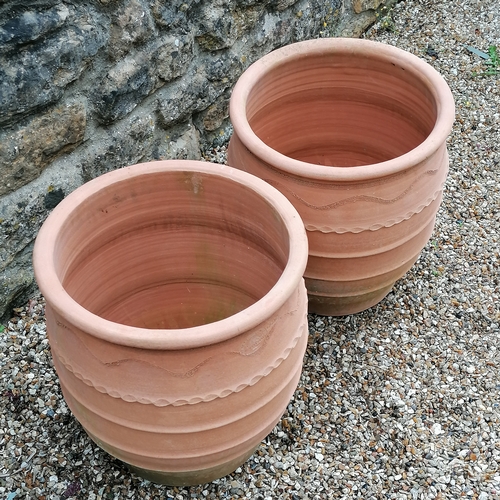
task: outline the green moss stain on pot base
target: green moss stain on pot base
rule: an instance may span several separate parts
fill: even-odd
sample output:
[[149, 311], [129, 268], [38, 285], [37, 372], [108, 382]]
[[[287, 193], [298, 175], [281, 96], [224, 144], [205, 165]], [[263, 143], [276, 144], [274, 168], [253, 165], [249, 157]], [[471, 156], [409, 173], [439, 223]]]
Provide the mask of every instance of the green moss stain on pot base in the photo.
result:
[[234, 471], [240, 465], [245, 462], [255, 452], [256, 446], [251, 452], [247, 452], [237, 458], [225, 463], [206, 469], [191, 471], [164, 472], [144, 469], [127, 464], [130, 470], [141, 477], [155, 483], [176, 486], [189, 486], [208, 483], [216, 479], [227, 475]]

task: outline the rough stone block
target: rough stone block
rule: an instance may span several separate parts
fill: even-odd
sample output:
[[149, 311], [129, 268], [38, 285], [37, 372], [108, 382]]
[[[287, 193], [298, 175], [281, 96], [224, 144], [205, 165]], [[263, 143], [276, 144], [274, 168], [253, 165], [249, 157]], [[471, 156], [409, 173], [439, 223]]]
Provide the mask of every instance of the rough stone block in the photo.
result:
[[197, 109], [202, 109], [208, 105], [208, 97], [210, 93], [210, 86], [206, 76], [193, 70], [183, 78], [166, 86], [157, 93], [157, 112], [160, 125], [167, 128], [182, 121], [185, 121], [190, 114]]
[[[255, 47], [260, 47], [259, 56], [261, 52], [267, 53], [278, 45], [285, 45], [291, 42], [293, 38], [294, 24], [289, 18], [282, 19], [279, 14], [272, 12], [267, 12], [259, 23], [257, 31], [255, 35]], [[299, 22], [299, 18], [293, 20], [298, 26]]]
[[[36, 288], [32, 266], [32, 251], [34, 239], [46, 217], [48, 213], [45, 201], [54, 187], [50, 186], [48, 190], [37, 193], [30, 192], [18, 193], [0, 199], [0, 320], [6, 320], [10, 312], [10, 308], [23, 303]], [[75, 187], [68, 184], [67, 188]]]
[[200, 20], [196, 36], [196, 40], [202, 48], [208, 51], [217, 51], [231, 47], [242, 34], [252, 29], [265, 12], [265, 6], [264, 2], [250, 5], [239, 5], [221, 0], [216, 0], [211, 3], [205, 2], [200, 10]]
[[230, 47], [235, 41], [237, 37], [237, 28], [233, 16], [232, 5], [222, 0], [218, 0], [211, 3], [205, 2], [200, 11], [200, 21], [196, 35], [196, 39], [200, 46], [207, 51], [215, 51]]
[[144, 42], [145, 40], [154, 36], [154, 23], [150, 11], [143, 3], [138, 0], [131, 0], [121, 9], [117, 9], [113, 16], [110, 31], [110, 37], [108, 47], [108, 53], [113, 60], [118, 60], [128, 53], [133, 46]]
[[201, 155], [200, 146], [200, 140], [198, 131], [190, 121], [173, 129], [165, 144], [161, 150], [160, 158], [165, 159], [186, 159], [195, 160], [200, 159]]
[[234, 55], [228, 54], [207, 55], [204, 59], [200, 60], [200, 64], [180, 79], [163, 88], [157, 94], [157, 111], [160, 125], [166, 128], [178, 123], [188, 120], [191, 114], [205, 109], [219, 97], [226, 89], [232, 85], [241, 71], [242, 62]]
[[[206, 61], [206, 64], [198, 67], [192, 70], [181, 79], [166, 86], [157, 93], [157, 110], [159, 123], [162, 127], [167, 128], [173, 125], [187, 120], [192, 113], [205, 109], [212, 102], [220, 96], [231, 83], [227, 76], [225, 76], [225, 82], [221, 81], [214, 81], [214, 77], [207, 74], [207, 65], [210, 66], [210, 62]], [[212, 68], [212, 72], [217, 70]]]
[[193, 58], [193, 38], [188, 34], [183, 36], [171, 36], [164, 39], [164, 43], [158, 48], [153, 57], [153, 62], [156, 67], [156, 74], [163, 80], [167, 82], [180, 76], [186, 72], [190, 62]]
[[265, 7], [277, 1], [278, 0], [234, 0], [234, 3], [238, 6], [246, 7], [259, 5]]
[[367, 30], [366, 29], [377, 21], [377, 14], [383, 9], [394, 5], [396, 0], [344, 0], [343, 5], [345, 9], [335, 29], [331, 31], [332, 36], [359, 37]]
[[155, 122], [146, 114], [132, 117], [125, 120], [117, 126], [110, 129], [102, 134], [96, 144], [86, 145], [86, 150], [79, 164], [84, 182], [88, 181], [112, 170], [151, 159], [151, 154], [154, 147], [155, 133]]
[[135, 54], [131, 54], [122, 60], [111, 69], [97, 92], [95, 100], [96, 109], [101, 122], [107, 124], [124, 117], [132, 111], [144, 98], [163, 85], [165, 81], [178, 77], [188, 69], [188, 64], [193, 56], [193, 46], [189, 36], [171, 36], [155, 41], [153, 45]]
[[29, 10], [21, 13], [8, 20], [0, 26], [0, 50], [6, 51], [13, 47], [38, 40], [41, 36], [46, 36], [57, 29], [61, 27], [69, 16], [69, 10], [64, 4], [59, 4], [53, 8], [39, 12]]
[[233, 13], [233, 19], [235, 26], [237, 39], [240, 39], [245, 32], [250, 32], [265, 13], [265, 2], [264, 2], [246, 6], [240, 8], [236, 7]]
[[370, 10], [376, 10], [380, 5], [384, 3], [384, 0], [352, 0], [353, 7], [356, 14]]
[[200, 136], [200, 144], [203, 149], [208, 149], [217, 146], [227, 144], [232, 134], [232, 126], [229, 117], [229, 101], [232, 89], [228, 88], [224, 92], [215, 102], [205, 109], [193, 116], [193, 122], [197, 129], [203, 133]]
[[56, 158], [75, 149], [83, 141], [86, 123], [86, 117], [85, 106], [81, 103], [76, 102], [60, 106], [30, 120], [26, 125], [19, 127], [14, 131], [0, 133], [0, 176], [2, 180], [0, 187], [0, 195], [12, 192], [35, 178]]
[[349, 0], [330, 0], [326, 2], [323, 0], [313, 0], [308, 2], [298, 2], [291, 10], [296, 12], [292, 30], [293, 34], [292, 37], [288, 43], [314, 38], [316, 33], [320, 33], [325, 37], [334, 30], [336, 22], [334, 13], [339, 9], [343, 1]]
[[271, 2], [271, 6], [275, 8], [279, 11], [282, 11], [297, 3], [298, 0], [274, 0]]
[[6, 269], [2, 273], [0, 280], [0, 322], [3, 323], [9, 320], [10, 307], [15, 307], [25, 303], [29, 296], [35, 292], [37, 288], [36, 283], [34, 279], [31, 261], [32, 257], [33, 241], [20, 254], [16, 255], [16, 260]]
[[102, 123], [110, 123], [117, 119], [122, 118], [132, 111], [143, 98], [151, 93], [155, 85], [155, 80], [153, 76], [150, 72], [150, 57], [146, 54], [142, 54], [138, 57], [128, 57], [121, 61], [109, 71], [105, 79], [97, 91], [96, 100], [96, 110]]
[[154, 0], [151, 4], [151, 8], [154, 19], [160, 27], [172, 29], [173, 28], [185, 30], [185, 33], [191, 31], [194, 19], [197, 19], [197, 8], [201, 0], [193, 0], [189, 1], [185, 0], [171, 0], [167, 2], [164, 0]]
[[76, 11], [71, 9], [63, 27], [49, 37], [42, 38], [27, 50], [18, 50], [14, 53], [6, 52], [0, 55], [0, 126], [20, 120], [29, 112], [60, 100], [66, 86], [71, 82], [79, 78], [86, 66], [88, 58], [93, 57], [106, 41], [105, 27], [99, 22], [100, 16], [87, 6], [86, 10]]
[[224, 93], [216, 102], [211, 105], [199, 115], [200, 125], [202, 129], [210, 132], [218, 129], [229, 116], [229, 96]]

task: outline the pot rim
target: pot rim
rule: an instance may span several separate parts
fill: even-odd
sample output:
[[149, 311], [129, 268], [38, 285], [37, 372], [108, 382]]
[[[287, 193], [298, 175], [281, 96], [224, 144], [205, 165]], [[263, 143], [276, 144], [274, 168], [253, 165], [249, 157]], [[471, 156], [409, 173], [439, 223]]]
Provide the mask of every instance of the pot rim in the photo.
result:
[[[107, 173], [84, 184], [68, 195], [50, 214], [37, 235], [33, 252], [33, 265], [38, 286], [51, 308], [77, 328], [105, 341], [126, 346], [157, 350], [187, 349], [205, 346], [226, 340], [253, 328], [265, 320], [283, 305], [295, 288], [300, 284], [308, 259], [308, 244], [304, 225], [297, 211], [284, 195], [261, 179], [230, 166], [193, 160], [167, 160], [137, 164]], [[245, 186], [260, 195], [276, 210], [288, 231], [290, 247], [287, 263], [281, 275], [269, 292], [249, 307], [231, 316], [212, 323], [181, 329], [151, 329], [129, 326], [107, 320], [87, 310], [67, 293], [57, 275], [53, 261], [55, 245], [66, 220], [90, 196], [116, 183], [132, 179], [136, 177], [164, 172], [175, 172], [179, 171], [198, 173], [217, 176]]]
[[[293, 43], [271, 52], [248, 67], [240, 77], [235, 86], [230, 99], [230, 116], [234, 131], [245, 146], [254, 154], [270, 165], [297, 176], [326, 181], [363, 181], [390, 175], [406, 169], [411, 165], [420, 163], [432, 155], [446, 140], [451, 131], [455, 116], [455, 103], [450, 88], [440, 73], [423, 60], [412, 54], [396, 47], [383, 43], [363, 39], [341, 38], [323, 38]], [[424, 141], [415, 148], [400, 156], [383, 162], [351, 167], [324, 166], [306, 162], [289, 157], [275, 150], [269, 146], [254, 133], [247, 119], [246, 108], [249, 95], [263, 77], [277, 68], [314, 55], [330, 55], [336, 53], [349, 54], [354, 60], [358, 57], [369, 59], [385, 60], [410, 71], [425, 84], [435, 99], [437, 108], [437, 117], [433, 129]]]

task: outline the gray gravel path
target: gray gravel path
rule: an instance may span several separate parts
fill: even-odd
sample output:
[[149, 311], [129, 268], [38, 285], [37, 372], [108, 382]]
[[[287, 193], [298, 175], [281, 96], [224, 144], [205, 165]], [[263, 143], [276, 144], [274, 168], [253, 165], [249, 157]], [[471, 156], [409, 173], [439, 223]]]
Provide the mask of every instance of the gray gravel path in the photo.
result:
[[[465, 44], [486, 52], [490, 44], [500, 47], [500, 8], [497, 0], [431, 0], [427, 2], [408, 0], [400, 4], [365, 36], [401, 47], [425, 59], [445, 76], [453, 91], [457, 106], [457, 120], [449, 142], [451, 166], [443, 203], [433, 236], [414, 267], [379, 305], [363, 313], [342, 318], [310, 317], [310, 341], [300, 385], [281, 422], [245, 465], [231, 475], [210, 484], [182, 489], [157, 486], [130, 474], [125, 467], [95, 446], [70, 414], [62, 398], [52, 365], [43, 318], [43, 300], [37, 297], [19, 309], [0, 335], [0, 499], [51, 499], [189, 498], [318, 499], [340, 498], [385, 499], [500, 499], [500, 345], [499, 269], [500, 201], [500, 76], [476, 77], [472, 74], [484, 71], [484, 60], [466, 49]], [[224, 161], [224, 150], [207, 152], [207, 159]]]

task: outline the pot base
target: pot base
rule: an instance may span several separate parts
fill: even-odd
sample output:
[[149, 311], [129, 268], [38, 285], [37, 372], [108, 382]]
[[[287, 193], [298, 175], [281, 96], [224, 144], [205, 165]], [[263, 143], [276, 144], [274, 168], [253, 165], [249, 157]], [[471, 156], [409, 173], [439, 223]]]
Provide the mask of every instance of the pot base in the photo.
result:
[[192, 471], [160, 471], [144, 469], [130, 464], [126, 464], [130, 471], [141, 477], [154, 483], [172, 486], [193, 486], [208, 483], [227, 475], [234, 471], [245, 462], [254, 453], [258, 446], [250, 451], [228, 462], [212, 467], [204, 469]]
[[360, 312], [374, 306], [382, 300], [390, 291], [395, 283], [393, 283], [383, 288], [361, 295], [345, 297], [333, 297], [313, 294], [309, 292], [308, 312], [323, 316], [343, 316]]
[[[376, 305], [389, 293], [397, 280], [404, 275], [412, 267], [419, 257], [419, 253], [402, 265], [384, 274], [371, 279], [358, 282], [349, 282], [346, 288], [343, 283], [334, 281], [324, 281], [305, 277], [306, 287], [308, 291], [308, 312], [324, 316], [341, 316], [358, 313]], [[430, 234], [426, 231], [423, 235], [426, 242]], [[427, 227], [432, 231], [434, 222]]]

